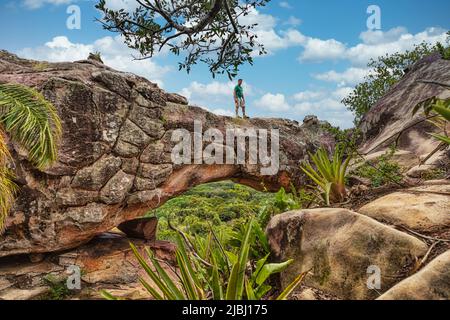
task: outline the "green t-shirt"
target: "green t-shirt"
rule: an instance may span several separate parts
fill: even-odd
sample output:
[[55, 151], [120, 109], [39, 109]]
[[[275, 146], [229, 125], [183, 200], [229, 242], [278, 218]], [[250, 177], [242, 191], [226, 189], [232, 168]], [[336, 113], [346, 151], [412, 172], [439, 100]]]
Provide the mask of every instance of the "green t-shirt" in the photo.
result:
[[235, 90], [234, 88], [237, 97], [239, 98], [243, 98], [244, 93], [243, 92], [243, 88], [241, 86], [237, 85], [236, 84]]

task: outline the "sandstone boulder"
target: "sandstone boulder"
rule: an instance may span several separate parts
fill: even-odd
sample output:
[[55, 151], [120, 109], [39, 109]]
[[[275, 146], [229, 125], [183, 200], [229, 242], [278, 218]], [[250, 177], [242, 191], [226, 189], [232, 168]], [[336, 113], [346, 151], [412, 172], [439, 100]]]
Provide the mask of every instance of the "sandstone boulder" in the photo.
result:
[[[385, 149], [394, 142], [398, 142], [397, 147], [404, 151], [408, 151], [419, 157], [426, 155], [435, 149], [439, 143], [428, 134], [436, 129], [433, 125], [423, 120], [423, 115], [419, 113], [415, 116], [412, 115], [413, 108], [419, 103], [429, 98], [437, 96], [443, 99], [450, 98], [450, 90], [435, 83], [450, 83], [450, 61], [442, 59], [439, 54], [433, 54], [415, 63], [398, 83], [371, 108], [365, 115], [359, 127], [363, 133], [364, 137], [360, 152], [367, 155]], [[403, 132], [400, 137], [399, 132]]]
[[435, 186], [422, 187], [419, 189], [412, 189], [400, 192], [395, 192], [380, 198], [360, 208], [359, 212], [375, 219], [392, 225], [399, 225], [421, 232], [434, 232], [444, 230], [450, 228], [450, 195], [431, 193], [434, 191], [442, 190], [444, 193], [446, 189], [450, 188], [450, 183], [439, 187]]
[[379, 297], [379, 300], [450, 300], [450, 252], [449, 250], [436, 258], [421, 270], [412, 276], [402, 281]]
[[[382, 224], [370, 218], [345, 209], [332, 209], [332, 208], [294, 211], [275, 216], [270, 222], [267, 228], [267, 232], [272, 252], [277, 261], [284, 261], [288, 259], [294, 259], [293, 263], [280, 276], [281, 284], [283, 288], [294, 279], [296, 275], [310, 270], [311, 274], [306, 277], [305, 282], [306, 286], [318, 289], [342, 299], [372, 299], [378, 297], [379, 293], [387, 290], [400, 280], [406, 277], [416, 259], [424, 255], [427, 251], [427, 245], [421, 241], [409, 235]], [[381, 272], [381, 288], [377, 290], [369, 289], [367, 284], [369, 277], [368, 271], [370, 266], [376, 266]]]

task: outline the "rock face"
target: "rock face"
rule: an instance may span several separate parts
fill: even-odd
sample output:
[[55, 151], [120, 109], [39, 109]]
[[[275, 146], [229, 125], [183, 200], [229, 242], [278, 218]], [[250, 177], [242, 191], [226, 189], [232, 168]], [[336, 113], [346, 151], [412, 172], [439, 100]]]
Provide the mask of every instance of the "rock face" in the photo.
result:
[[[78, 267], [80, 271], [80, 289], [68, 290], [66, 299], [101, 299], [100, 290], [106, 290], [118, 297], [130, 299], [149, 299], [150, 296], [139, 282], [139, 277], [143, 277], [147, 281], [154, 285], [138, 262], [131, 250], [128, 239], [118, 234], [107, 233], [95, 238], [89, 243], [69, 252], [48, 254], [40, 263], [30, 263], [25, 256], [0, 258], [0, 300], [14, 300], [47, 299], [52, 288], [44, 279], [52, 279], [53, 283], [59, 282], [65, 286], [70, 273], [70, 268], [74, 266]], [[175, 257], [175, 247], [172, 243], [157, 241], [145, 241], [133, 239], [132, 241], [144, 257], [146, 256], [144, 248], [148, 246], [163, 263], [161, 264], [169, 274], [175, 278], [172, 270]]]
[[[62, 120], [63, 138], [59, 151], [59, 161], [42, 172], [32, 168], [21, 150], [15, 145], [10, 146], [14, 159], [15, 174], [22, 185], [14, 209], [7, 222], [7, 230], [0, 238], [0, 257], [17, 254], [47, 252], [71, 248], [87, 242], [97, 234], [111, 229], [121, 223], [141, 216], [150, 209], [160, 206], [167, 200], [198, 184], [225, 179], [233, 179], [250, 186], [275, 190], [290, 183], [299, 184], [303, 180], [298, 165], [307, 154], [322, 145], [333, 147], [333, 138], [324, 132], [319, 124], [310, 123], [306, 126], [301, 126], [296, 122], [277, 119], [263, 119], [241, 120], [217, 116], [199, 108], [188, 106], [186, 99], [178, 95], [166, 93], [147, 80], [132, 74], [116, 71], [92, 59], [73, 63], [42, 63], [21, 59], [4, 51], [0, 51], [0, 83], [16, 82], [36, 88], [55, 105]], [[174, 165], [171, 159], [171, 153], [176, 143], [172, 141], [172, 133], [178, 129], [185, 129], [190, 133], [194, 131], [194, 120], [201, 121], [203, 132], [210, 128], [216, 128], [225, 136], [226, 129], [267, 129], [269, 137], [268, 147], [277, 136], [270, 136], [271, 129], [279, 129], [280, 155], [279, 171], [270, 177], [261, 175], [262, 165], [244, 164], [192, 164]]]
[[400, 225], [416, 231], [428, 233], [441, 231], [445, 229], [450, 229], [450, 195], [432, 193], [437, 191], [444, 192], [449, 192], [445, 190], [450, 189], [450, 184], [445, 185], [420, 187], [420, 194], [417, 188], [393, 193], [378, 199], [366, 205], [359, 209], [360, 213], [392, 225]]
[[158, 220], [156, 217], [148, 217], [125, 222], [119, 225], [118, 229], [124, 233], [130, 238], [134, 238], [148, 240], [156, 240], [156, 236]]
[[405, 151], [409, 151], [418, 156], [422, 156], [431, 152], [439, 144], [427, 134], [433, 131], [434, 127], [426, 121], [409, 129], [410, 126], [424, 118], [420, 113], [413, 117], [412, 110], [418, 103], [435, 96], [445, 99], [450, 98], [450, 89], [435, 84], [421, 82], [424, 81], [450, 84], [450, 61], [442, 59], [439, 54], [434, 54], [417, 62], [393, 88], [371, 108], [362, 121], [360, 128], [364, 134], [364, 142], [359, 150], [364, 154], [369, 154], [383, 149], [396, 140], [399, 132], [407, 128], [398, 141], [398, 147]]
[[[271, 250], [277, 261], [285, 261], [290, 258], [295, 260], [280, 276], [281, 286], [285, 287], [301, 272], [312, 271], [305, 279], [305, 286], [316, 288], [343, 299], [372, 299], [378, 297], [379, 293], [387, 290], [400, 280], [406, 277], [412, 269], [417, 258], [425, 255], [427, 251], [427, 245], [421, 241], [405, 233], [401, 232], [367, 217], [345, 209], [316, 209], [289, 212], [274, 217], [270, 222], [267, 229]], [[368, 284], [370, 272], [374, 266], [381, 272], [381, 288], [377, 290], [369, 289]]]
[[379, 300], [450, 300], [450, 251], [448, 251], [436, 258], [420, 271], [412, 276], [404, 280], [382, 295]]

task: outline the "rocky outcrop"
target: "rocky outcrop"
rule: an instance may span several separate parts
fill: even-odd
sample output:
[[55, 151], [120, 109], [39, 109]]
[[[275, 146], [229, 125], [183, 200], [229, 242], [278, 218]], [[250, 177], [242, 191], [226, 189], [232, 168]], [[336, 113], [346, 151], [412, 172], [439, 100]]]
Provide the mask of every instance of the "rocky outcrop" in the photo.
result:
[[[429, 98], [437, 96], [442, 99], [450, 99], [450, 90], [435, 83], [450, 84], [450, 61], [442, 59], [439, 54], [434, 54], [419, 61], [409, 69], [403, 78], [382, 98], [376, 103], [364, 117], [359, 127], [364, 135], [364, 140], [360, 150], [362, 154], [370, 154], [384, 149], [398, 139], [398, 147], [405, 151], [410, 151], [418, 157], [428, 154], [436, 148], [438, 144], [428, 133], [435, 130], [432, 124], [425, 121], [419, 122], [425, 118], [419, 113], [413, 117], [412, 112], [417, 104]], [[403, 131], [399, 139], [398, 134]]]
[[450, 300], [450, 252], [449, 250], [436, 258], [420, 271], [412, 276], [404, 280], [389, 290], [380, 297], [379, 300]]
[[[0, 83], [14, 82], [34, 87], [55, 105], [62, 120], [63, 135], [58, 162], [45, 170], [39, 171], [31, 167], [24, 154], [15, 144], [10, 146], [14, 159], [14, 170], [21, 187], [15, 206], [7, 222], [6, 232], [0, 236], [0, 256], [28, 253], [39, 253], [73, 248], [87, 242], [96, 235], [142, 215], [149, 210], [160, 206], [167, 200], [198, 184], [225, 179], [232, 179], [254, 187], [276, 190], [281, 186], [301, 183], [302, 176], [299, 169], [299, 163], [308, 153], [321, 145], [333, 146], [333, 138], [322, 131], [320, 124], [301, 125], [293, 121], [274, 119], [237, 120], [232, 118], [217, 116], [199, 108], [189, 106], [185, 98], [175, 94], [168, 94], [149, 81], [135, 75], [116, 71], [93, 59], [71, 63], [42, 63], [21, 59], [3, 50], [0, 54]], [[172, 141], [172, 133], [179, 128], [194, 132], [194, 120], [200, 121], [204, 131], [210, 128], [218, 129], [223, 135], [227, 129], [267, 129], [269, 136], [268, 147], [277, 136], [280, 142], [279, 172], [269, 177], [261, 174], [262, 165], [246, 164], [189, 164], [177, 165], [172, 162], [171, 153], [176, 143]], [[279, 129], [279, 134], [270, 139], [271, 129]]]
[[[285, 288], [299, 273], [311, 271], [305, 280], [305, 285], [325, 292], [342, 299], [374, 299], [405, 277], [413, 270], [416, 260], [427, 253], [427, 245], [418, 239], [360, 214], [344, 209], [315, 209], [289, 212], [274, 217], [266, 228], [272, 253], [277, 261], [285, 261], [290, 258], [295, 260], [280, 276], [281, 286]], [[380, 288], [368, 286], [371, 272], [380, 271]]]
[[[106, 290], [117, 297], [131, 299], [150, 299], [149, 295], [139, 281], [140, 276], [154, 286], [154, 285], [138, 262], [131, 250], [128, 239], [122, 235], [114, 233], [107, 233], [95, 238], [87, 244], [70, 251], [61, 253], [51, 253], [44, 257], [42, 261], [33, 263], [24, 256], [0, 258], [0, 300], [20, 300], [61, 298], [68, 299], [101, 299], [100, 290]], [[133, 239], [132, 241], [145, 257], [146, 254], [144, 248], [148, 247], [152, 250], [161, 263], [166, 272], [175, 278], [172, 265], [174, 264], [175, 248], [172, 243], [157, 241], [145, 241]], [[73, 271], [75, 265], [80, 272], [80, 288], [67, 288], [66, 284]], [[58, 290], [58, 286], [64, 288], [64, 293], [60, 292], [58, 297], [52, 297], [52, 291]]]

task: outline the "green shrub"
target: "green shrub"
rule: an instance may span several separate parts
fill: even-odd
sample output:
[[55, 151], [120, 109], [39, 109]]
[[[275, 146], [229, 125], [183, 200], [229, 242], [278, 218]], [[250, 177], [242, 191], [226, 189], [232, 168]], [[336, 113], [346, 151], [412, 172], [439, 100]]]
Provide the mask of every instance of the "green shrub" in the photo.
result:
[[392, 151], [388, 151], [387, 153], [383, 155], [378, 159], [376, 163], [365, 163], [352, 173], [356, 175], [365, 178], [370, 179], [372, 187], [378, 187], [394, 182], [400, 183], [403, 178], [400, 165], [398, 163], [391, 161], [393, 153]]
[[71, 292], [68, 288], [66, 283], [67, 279], [66, 278], [60, 279], [57, 278], [51, 275], [49, 275], [43, 279], [45, 284], [49, 286], [50, 288], [49, 292], [43, 297], [43, 299], [48, 300], [63, 300], [70, 296]]

